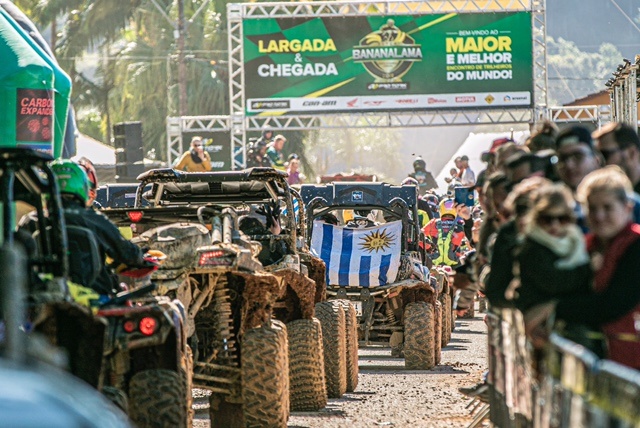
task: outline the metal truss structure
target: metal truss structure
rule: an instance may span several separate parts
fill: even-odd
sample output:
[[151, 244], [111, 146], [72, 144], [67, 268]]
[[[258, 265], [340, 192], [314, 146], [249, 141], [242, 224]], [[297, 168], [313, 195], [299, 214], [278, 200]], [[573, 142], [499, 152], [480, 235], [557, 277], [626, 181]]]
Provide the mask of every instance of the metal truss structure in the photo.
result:
[[[234, 168], [243, 168], [245, 163], [247, 132], [259, 131], [264, 127], [282, 130], [310, 130], [339, 128], [415, 127], [493, 124], [534, 123], [538, 118], [546, 117], [547, 101], [546, 33], [545, 0], [444, 0], [402, 1], [383, 0], [350, 2], [339, 1], [252, 3], [237, 3], [227, 4], [229, 63], [229, 84], [230, 116], [168, 118], [167, 125], [169, 162], [182, 150], [182, 131], [202, 129], [190, 127], [210, 124], [215, 127], [224, 124], [231, 133], [232, 164]], [[352, 16], [371, 15], [416, 15], [423, 14], [519, 12], [531, 12], [533, 44], [533, 108], [459, 109], [442, 110], [328, 114], [291, 114], [275, 116], [246, 115], [244, 58], [243, 51], [243, 20], [267, 18]]]
[[593, 123], [599, 128], [603, 124], [611, 121], [611, 111], [609, 106], [597, 105], [586, 105], [582, 106], [556, 106], [548, 107], [544, 112], [544, 116], [539, 118], [553, 121], [554, 123], [587, 122]]
[[628, 124], [635, 128], [639, 126], [638, 115], [638, 103], [640, 100], [640, 94], [637, 89], [640, 85], [640, 77], [638, 73], [640, 66], [640, 55], [637, 55], [633, 64], [630, 60], [625, 59], [623, 63], [618, 66], [612, 77], [606, 84], [609, 89], [611, 104], [611, 108], [612, 120]]

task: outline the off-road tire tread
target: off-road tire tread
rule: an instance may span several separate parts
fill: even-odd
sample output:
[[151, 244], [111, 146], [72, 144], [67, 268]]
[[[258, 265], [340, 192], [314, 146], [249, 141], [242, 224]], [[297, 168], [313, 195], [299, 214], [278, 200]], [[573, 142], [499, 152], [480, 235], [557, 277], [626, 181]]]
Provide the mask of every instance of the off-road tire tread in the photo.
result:
[[452, 309], [451, 296], [448, 294], [443, 294], [438, 298], [442, 305], [442, 329], [441, 340], [442, 342], [441, 347], [443, 348], [448, 345], [451, 339], [452, 327], [452, 314], [453, 310]]
[[272, 321], [270, 326], [265, 325], [247, 330], [242, 339], [241, 371], [242, 383], [243, 414], [246, 427], [286, 427], [289, 414], [289, 376], [288, 345], [286, 327], [280, 322]]
[[435, 323], [434, 346], [435, 358], [435, 362], [436, 367], [441, 361], [442, 340], [443, 320], [443, 310], [441, 302], [436, 300], [434, 310], [435, 308], [435, 318], [434, 316]]
[[327, 301], [316, 304], [315, 309], [315, 314], [321, 323], [322, 329], [323, 344], [325, 368], [325, 376], [328, 398], [339, 398], [346, 392], [347, 386], [346, 351], [346, 339], [345, 328], [346, 324], [344, 310], [341, 304], [335, 301]]
[[428, 370], [434, 367], [435, 363], [435, 348], [434, 343], [435, 335], [434, 308], [431, 304], [424, 302], [414, 302], [407, 305], [404, 311], [404, 347], [405, 367], [410, 370]]
[[292, 411], [316, 411], [325, 407], [327, 403], [327, 396], [324, 372], [324, 367], [322, 327], [318, 318], [293, 320], [287, 324], [289, 355], [290, 407]]
[[358, 322], [355, 308], [351, 302], [347, 300], [341, 300], [345, 314], [346, 359], [347, 379], [347, 387], [346, 392], [354, 392], [358, 384], [359, 369], [358, 360]]
[[136, 426], [141, 428], [154, 427], [164, 427], [168, 426], [184, 428], [188, 426], [187, 392], [184, 378], [174, 371], [163, 369], [154, 369], [138, 372], [132, 377], [129, 386], [129, 416]]

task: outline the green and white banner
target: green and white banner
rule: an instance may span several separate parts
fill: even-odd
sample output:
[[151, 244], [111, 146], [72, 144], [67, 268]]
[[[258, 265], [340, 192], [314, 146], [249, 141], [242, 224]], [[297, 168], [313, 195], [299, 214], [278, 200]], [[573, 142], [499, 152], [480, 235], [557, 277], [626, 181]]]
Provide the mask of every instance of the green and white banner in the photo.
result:
[[485, 13], [344, 17], [253, 19], [243, 21], [246, 110], [248, 114], [277, 114], [289, 112], [320, 112], [431, 109], [481, 107], [528, 107], [532, 105], [533, 79], [531, 12], [510, 13]]

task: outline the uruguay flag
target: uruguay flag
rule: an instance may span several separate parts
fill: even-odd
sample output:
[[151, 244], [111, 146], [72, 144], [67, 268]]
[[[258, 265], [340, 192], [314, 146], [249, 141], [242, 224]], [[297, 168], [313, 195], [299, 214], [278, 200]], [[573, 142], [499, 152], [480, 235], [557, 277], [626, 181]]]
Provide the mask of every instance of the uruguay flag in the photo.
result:
[[389, 284], [395, 282], [400, 264], [402, 222], [398, 221], [391, 222], [375, 227], [358, 229], [336, 226], [319, 221], [314, 221], [312, 234], [311, 251], [315, 256], [320, 258], [326, 263], [327, 285], [371, 287]]

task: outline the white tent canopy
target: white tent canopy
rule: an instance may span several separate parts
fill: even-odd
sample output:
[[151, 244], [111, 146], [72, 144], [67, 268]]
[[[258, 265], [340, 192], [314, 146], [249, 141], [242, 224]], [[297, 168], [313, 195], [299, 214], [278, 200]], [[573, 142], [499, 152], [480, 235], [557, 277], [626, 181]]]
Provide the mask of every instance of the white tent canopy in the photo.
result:
[[[486, 164], [481, 161], [481, 154], [489, 150], [494, 139], [510, 137], [510, 133], [506, 132], [500, 133], [470, 133], [467, 138], [453, 155], [436, 177], [437, 182], [441, 191], [447, 190], [447, 184], [444, 179], [449, 176], [450, 169], [455, 167], [454, 158], [465, 155], [469, 157], [469, 165], [471, 169], [477, 176], [479, 172], [486, 168]], [[515, 131], [512, 138], [518, 143], [523, 143], [529, 135], [529, 131]]]
[[85, 157], [93, 162], [94, 165], [107, 165], [112, 166], [116, 164], [116, 160], [115, 149], [105, 144], [86, 135], [80, 133], [76, 140], [76, 155], [74, 159]]

